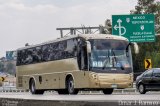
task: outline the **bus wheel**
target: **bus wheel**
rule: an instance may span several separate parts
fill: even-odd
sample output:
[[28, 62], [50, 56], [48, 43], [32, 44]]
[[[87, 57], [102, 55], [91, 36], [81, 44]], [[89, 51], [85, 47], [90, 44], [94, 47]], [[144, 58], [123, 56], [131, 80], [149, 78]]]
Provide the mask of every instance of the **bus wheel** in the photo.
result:
[[112, 94], [112, 93], [114, 89], [112, 88], [106, 88], [108, 89], [103, 89], [103, 93], [106, 94]]
[[75, 89], [74, 86], [74, 81], [72, 77], [70, 77], [67, 81], [67, 88], [68, 94], [78, 94], [78, 89]]
[[30, 87], [29, 88], [31, 93], [34, 94], [43, 94], [44, 92], [44, 90], [36, 90], [35, 82], [33, 78], [30, 83]]

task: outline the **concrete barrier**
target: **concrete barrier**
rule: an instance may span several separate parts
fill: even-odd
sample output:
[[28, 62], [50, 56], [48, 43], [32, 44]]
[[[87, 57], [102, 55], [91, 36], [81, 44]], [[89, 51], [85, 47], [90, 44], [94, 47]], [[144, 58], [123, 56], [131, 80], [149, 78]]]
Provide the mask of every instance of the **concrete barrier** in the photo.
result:
[[19, 99], [15, 99], [1, 98], [0, 101], [0, 105], [5, 106], [119, 106], [119, 105], [118, 101], [105, 101], [101, 102], [93, 101], [62, 101], [52, 100], [54, 101], [46, 100], [29, 100]]
[[113, 100], [97, 101], [73, 101], [57, 100], [39, 100], [23, 99], [18, 99], [4, 98], [0, 98], [0, 105], [3, 106], [160, 106], [159, 102], [157, 101], [150, 100], [144, 101], [146, 100], [141, 101], [137, 100]]
[[[0, 92], [30, 92], [28, 90], [18, 89], [17, 90], [15, 86], [2, 86], [4, 87], [0, 87]], [[137, 93], [137, 92], [136, 88], [128, 88], [124, 89], [114, 89], [113, 95], [114, 94], [132, 94]], [[103, 94], [102, 91], [79, 91], [79, 94]], [[47, 91], [45, 92], [52, 93], [58, 93], [55, 91], [50, 90], [52, 91]]]

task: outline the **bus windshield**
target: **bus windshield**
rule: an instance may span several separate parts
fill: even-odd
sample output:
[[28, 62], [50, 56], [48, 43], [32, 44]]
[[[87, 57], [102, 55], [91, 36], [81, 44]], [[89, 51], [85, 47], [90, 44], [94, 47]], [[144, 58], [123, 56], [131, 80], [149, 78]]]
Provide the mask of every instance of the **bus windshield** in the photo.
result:
[[128, 73], [132, 72], [132, 60], [130, 48], [127, 51], [128, 42], [126, 41], [121, 40], [105, 39], [93, 39], [89, 40], [91, 44], [91, 50], [90, 65], [90, 69], [94, 71], [99, 71], [110, 72]]

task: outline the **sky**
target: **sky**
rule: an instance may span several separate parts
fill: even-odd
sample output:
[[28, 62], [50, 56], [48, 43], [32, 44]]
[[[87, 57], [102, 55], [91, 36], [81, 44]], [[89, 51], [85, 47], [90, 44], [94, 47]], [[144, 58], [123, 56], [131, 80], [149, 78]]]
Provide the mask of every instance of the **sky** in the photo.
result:
[[15, 50], [18, 48], [25, 47], [23, 46], [27, 43], [31, 44], [37, 44], [51, 40], [53, 40], [60, 37], [60, 35], [59, 31], [55, 31], [57, 27], [78, 27], [82, 25], [89, 26], [95, 26], [104, 25], [105, 20], [107, 19], [111, 19], [111, 15], [116, 15], [129, 14], [130, 10], [134, 10], [136, 3], [137, 5], [137, 0], [0, 0], [0, 57], [5, 56], [6, 51], [10, 51]]

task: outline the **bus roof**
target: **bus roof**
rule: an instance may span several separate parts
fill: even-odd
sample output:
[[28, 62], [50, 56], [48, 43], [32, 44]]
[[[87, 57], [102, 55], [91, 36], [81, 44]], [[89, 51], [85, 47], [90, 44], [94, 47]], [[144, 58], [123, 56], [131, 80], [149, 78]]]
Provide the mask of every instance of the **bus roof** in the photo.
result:
[[21, 50], [35, 47], [40, 46], [47, 44], [48, 44], [61, 41], [74, 38], [81, 37], [87, 40], [90, 39], [112, 39], [123, 40], [128, 41], [128, 39], [124, 37], [115, 35], [107, 34], [80, 34], [76, 35], [72, 35], [66, 36], [62, 38], [58, 38], [54, 40], [49, 41], [42, 43], [34, 45], [32, 45], [24, 47], [18, 49], [16, 50]]

